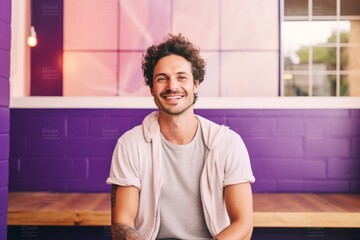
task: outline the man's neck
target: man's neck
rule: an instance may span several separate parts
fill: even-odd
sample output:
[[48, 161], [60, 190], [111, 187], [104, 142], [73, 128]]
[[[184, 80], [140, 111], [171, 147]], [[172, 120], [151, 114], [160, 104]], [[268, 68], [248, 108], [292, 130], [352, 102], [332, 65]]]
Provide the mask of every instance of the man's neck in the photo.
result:
[[160, 113], [159, 118], [160, 130], [162, 134], [168, 141], [172, 143], [181, 145], [182, 144], [186, 144], [192, 141], [195, 135], [198, 125], [198, 121], [193, 112], [194, 111], [189, 111], [183, 113], [179, 115], [171, 115], [161, 112]]

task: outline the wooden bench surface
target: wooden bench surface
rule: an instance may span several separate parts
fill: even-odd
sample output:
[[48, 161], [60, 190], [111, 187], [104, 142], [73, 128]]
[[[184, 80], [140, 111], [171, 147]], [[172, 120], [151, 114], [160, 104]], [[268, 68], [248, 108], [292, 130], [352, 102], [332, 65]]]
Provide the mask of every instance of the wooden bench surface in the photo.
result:
[[[273, 193], [271, 194], [254, 194], [254, 227], [311, 227], [360, 228], [360, 194], [313, 194], [293, 193], [287, 194]], [[87, 226], [106, 226], [110, 225], [110, 194], [106, 193], [61, 193], [39, 192], [9, 192], [8, 225], [33, 225], [38, 226], [47, 225], [70, 226], [74, 225]]]

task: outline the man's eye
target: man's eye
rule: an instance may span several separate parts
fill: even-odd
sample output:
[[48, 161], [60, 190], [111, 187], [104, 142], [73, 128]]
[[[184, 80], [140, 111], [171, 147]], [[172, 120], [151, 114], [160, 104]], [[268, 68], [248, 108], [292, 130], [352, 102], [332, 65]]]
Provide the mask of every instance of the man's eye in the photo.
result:
[[158, 82], [160, 82], [165, 80], [165, 78], [164, 77], [160, 77], [155, 80]]
[[184, 80], [188, 78], [185, 76], [180, 76], [179, 75], [178, 79]]

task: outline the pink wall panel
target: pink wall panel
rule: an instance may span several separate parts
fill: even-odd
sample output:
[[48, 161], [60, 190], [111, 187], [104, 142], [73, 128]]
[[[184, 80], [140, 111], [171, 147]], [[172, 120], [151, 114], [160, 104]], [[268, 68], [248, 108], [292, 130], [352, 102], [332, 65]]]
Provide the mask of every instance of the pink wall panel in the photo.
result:
[[200, 86], [199, 96], [201, 96], [214, 97], [219, 96], [220, 91], [220, 87], [219, 62], [220, 53], [216, 51], [212, 52], [202, 52], [202, 56], [206, 61], [207, 62], [206, 71], [205, 77], [203, 82]]
[[123, 52], [119, 54], [120, 58], [119, 65], [120, 63], [119, 70], [119, 96], [150, 96], [150, 92], [149, 88], [145, 84], [141, 68], [142, 52]]
[[64, 0], [64, 50], [73, 49], [117, 49], [118, 10], [118, 0]]
[[274, 97], [278, 96], [278, 52], [229, 52], [227, 53], [222, 53], [221, 60], [221, 77], [222, 81], [221, 94], [223, 96], [235, 97], [236, 96], [259, 96]]
[[166, 34], [170, 32], [170, 27], [171, 17], [170, 13], [171, 8], [170, 1], [166, 0], [151, 1], [143, 0], [124, 0], [120, 2], [120, 49], [133, 50], [146, 49], [148, 46], [160, 41]]
[[63, 92], [64, 96], [115, 96], [117, 91], [117, 52], [107, 52], [103, 53], [95, 52], [84, 53], [80, 52], [64, 52], [64, 59]]
[[203, 49], [210, 49], [214, 50], [219, 48], [219, 0], [207, 0], [205, 5], [204, 1], [183, 0], [174, 0], [174, 5], [173, 7], [176, 11], [173, 12], [173, 33], [182, 33], [186, 36], [192, 41]]
[[269, 50], [277, 50], [279, 43], [279, 13], [278, 0], [244, 0], [240, 1], [236, 0], [227, 0], [221, 2], [222, 6], [221, 7], [222, 12], [221, 27], [222, 31], [221, 36], [221, 48], [230, 50], [239, 49], [243, 49], [247, 50], [251, 49], [262, 50], [264, 49]]

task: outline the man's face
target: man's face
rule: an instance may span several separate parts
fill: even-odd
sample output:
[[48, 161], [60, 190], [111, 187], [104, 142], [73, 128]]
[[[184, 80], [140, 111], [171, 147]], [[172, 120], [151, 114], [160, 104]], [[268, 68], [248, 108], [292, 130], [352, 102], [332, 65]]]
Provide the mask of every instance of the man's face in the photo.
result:
[[171, 115], [178, 115], [184, 112], [188, 109], [191, 108], [194, 102], [194, 96], [198, 91], [198, 81], [194, 82], [191, 63], [181, 56], [175, 55], [170, 55], [160, 59], [155, 66], [153, 74], [153, 88], [150, 93], [154, 96], [154, 100], [159, 110]]

